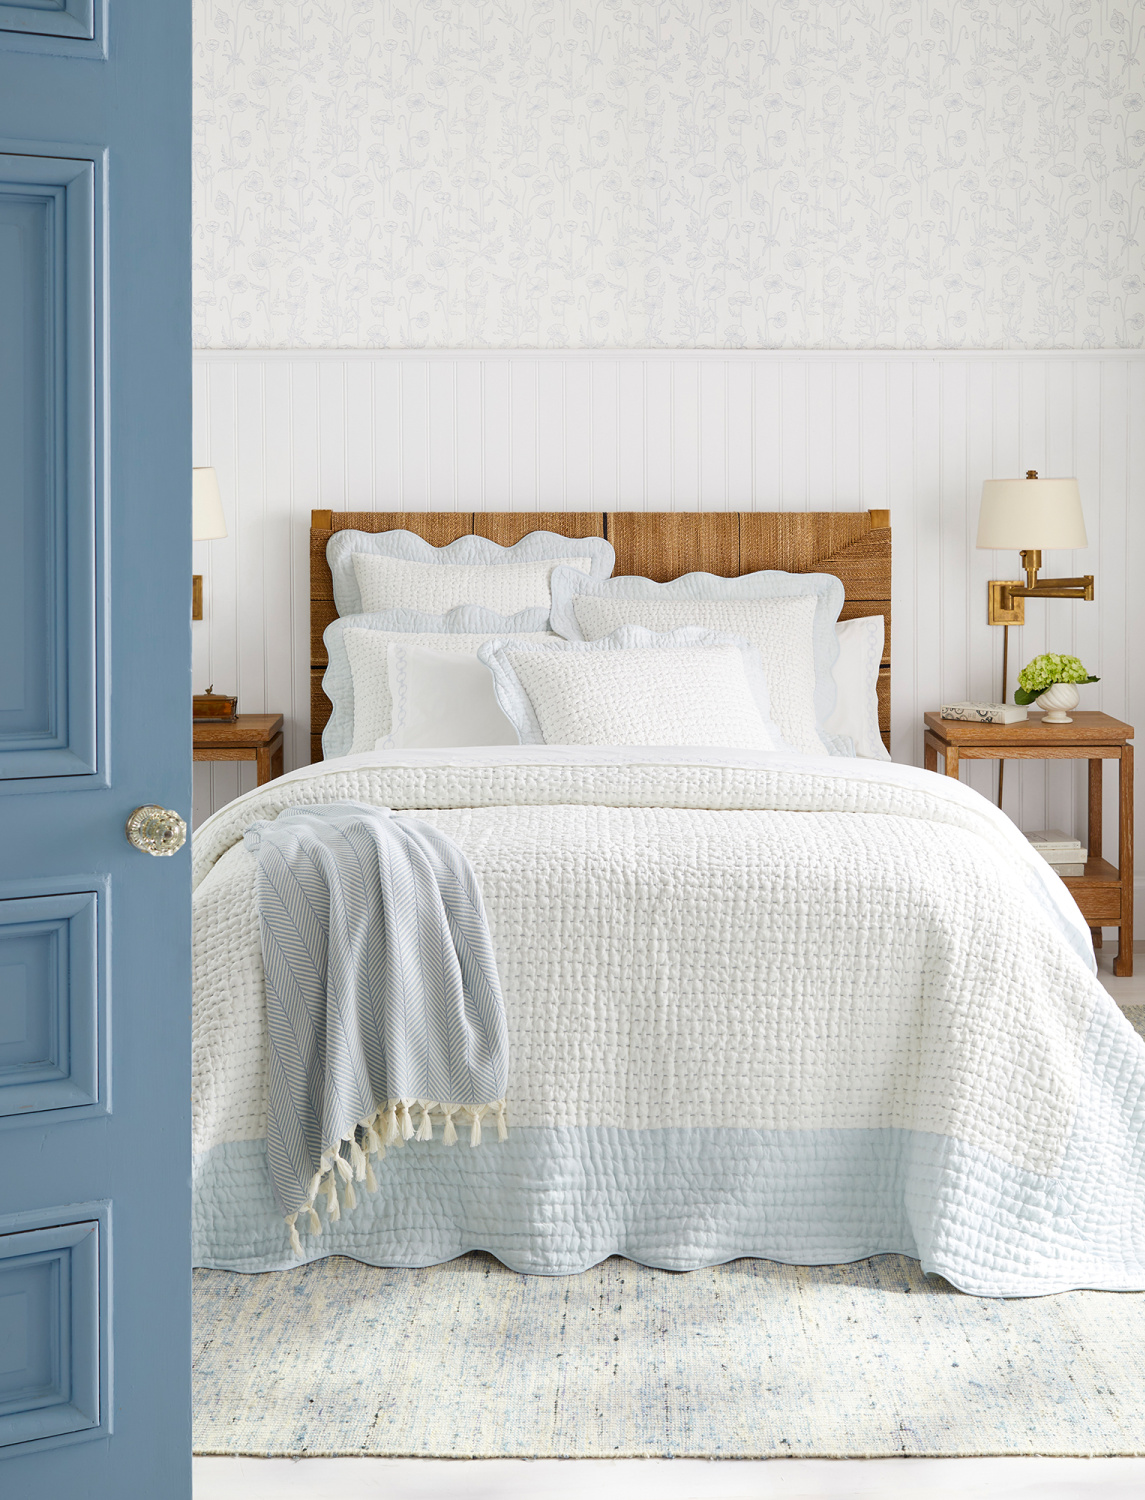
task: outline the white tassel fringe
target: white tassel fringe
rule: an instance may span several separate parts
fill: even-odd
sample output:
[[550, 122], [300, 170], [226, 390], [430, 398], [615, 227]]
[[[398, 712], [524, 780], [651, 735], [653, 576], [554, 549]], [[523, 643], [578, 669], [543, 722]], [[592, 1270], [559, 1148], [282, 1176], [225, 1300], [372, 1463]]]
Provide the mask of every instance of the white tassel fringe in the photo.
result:
[[[344, 1207], [351, 1212], [358, 1204], [353, 1182], [364, 1181], [369, 1192], [379, 1189], [373, 1159], [384, 1160], [387, 1145], [404, 1146], [406, 1140], [432, 1141], [434, 1116], [443, 1118], [442, 1144], [453, 1145], [458, 1139], [453, 1116], [460, 1115], [470, 1128], [470, 1147], [478, 1147], [482, 1141], [481, 1119], [492, 1114], [496, 1121], [498, 1142], [509, 1136], [504, 1098], [477, 1106], [462, 1105], [418, 1099], [391, 1099], [369, 1119], [364, 1119], [338, 1144], [323, 1154], [319, 1168], [310, 1181], [306, 1200], [298, 1211], [285, 1217], [292, 1253], [301, 1260], [304, 1253], [298, 1228], [299, 1215], [306, 1215], [308, 1232], [315, 1237], [322, 1233], [322, 1223], [315, 1206], [318, 1196], [325, 1193], [327, 1222], [336, 1223], [341, 1217], [337, 1183], [342, 1179]], [[414, 1106], [422, 1111], [416, 1132], [411, 1111]], [[349, 1159], [342, 1155], [342, 1144], [348, 1145]]]

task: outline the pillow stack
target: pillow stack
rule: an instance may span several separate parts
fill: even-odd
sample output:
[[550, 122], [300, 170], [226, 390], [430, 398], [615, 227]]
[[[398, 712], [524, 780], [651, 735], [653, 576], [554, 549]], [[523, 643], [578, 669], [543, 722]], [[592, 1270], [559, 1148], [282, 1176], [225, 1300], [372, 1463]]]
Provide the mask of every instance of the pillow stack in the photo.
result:
[[844, 589], [833, 575], [760, 572], [731, 579], [697, 572], [661, 585], [640, 577], [611, 578], [615, 555], [607, 541], [534, 531], [510, 548], [471, 535], [438, 549], [406, 530], [375, 534], [343, 530], [327, 546], [339, 616], [324, 632], [330, 662], [322, 684], [334, 707], [322, 738], [325, 757], [384, 748], [526, 744], [584, 744], [702, 746], [888, 757], [879, 736], [875, 687], [882, 650], [882, 617], [837, 623]]

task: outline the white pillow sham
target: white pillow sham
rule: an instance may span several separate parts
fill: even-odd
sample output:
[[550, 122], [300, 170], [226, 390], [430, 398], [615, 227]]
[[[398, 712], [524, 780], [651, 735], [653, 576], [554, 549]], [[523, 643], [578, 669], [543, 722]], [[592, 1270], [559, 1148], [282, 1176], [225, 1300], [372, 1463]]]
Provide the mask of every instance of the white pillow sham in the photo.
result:
[[833, 673], [837, 690], [836, 704], [824, 727], [832, 736], [850, 739], [857, 757], [887, 761], [891, 758], [882, 740], [879, 727], [877, 688], [884, 643], [885, 626], [883, 615], [874, 615], [840, 622], [835, 627], [840, 649]]
[[517, 745], [520, 741], [516, 730], [499, 705], [490, 668], [474, 654], [454, 650], [444, 651], [405, 641], [390, 639], [388, 647], [388, 676], [392, 707], [391, 732], [377, 741], [376, 748], [441, 748], [463, 746]]
[[348, 529], [334, 533], [326, 544], [339, 616], [403, 607], [437, 615], [462, 604], [476, 604], [508, 614], [526, 608], [550, 605], [549, 576], [555, 563], [564, 563], [595, 578], [608, 578], [614, 564], [614, 551], [603, 538], [568, 538], [548, 531], [533, 531], [509, 548], [470, 534], [438, 549], [405, 529], [372, 534]]
[[844, 599], [843, 583], [832, 575], [766, 571], [729, 578], [697, 572], [663, 584], [632, 575], [596, 581], [571, 568], [556, 568], [552, 578], [552, 628], [569, 640], [597, 640], [625, 625], [638, 625], [658, 632], [688, 625], [742, 637], [758, 650], [768, 685], [772, 720], [789, 747], [803, 753], [821, 755], [834, 749], [824, 727], [834, 706], [835, 688], [832, 672], [839, 648], [833, 627]]
[[499, 703], [524, 744], [560, 744], [710, 746], [764, 750], [786, 749], [769, 715], [767, 686], [756, 650], [740, 638], [694, 628], [660, 633], [629, 625], [600, 640], [549, 645], [514, 639], [492, 641], [479, 648], [478, 657], [492, 669]]
[[476, 606], [462, 606], [439, 616], [403, 610], [353, 615], [335, 619], [322, 635], [330, 658], [322, 686], [332, 705], [332, 714], [322, 734], [323, 754], [327, 758], [374, 749], [378, 739], [390, 733], [392, 708], [388, 676], [388, 645], [391, 640], [409, 641], [437, 650], [458, 651], [472, 655], [487, 640], [513, 634], [546, 641], [558, 639], [547, 631], [548, 610], [540, 607], [507, 616]]

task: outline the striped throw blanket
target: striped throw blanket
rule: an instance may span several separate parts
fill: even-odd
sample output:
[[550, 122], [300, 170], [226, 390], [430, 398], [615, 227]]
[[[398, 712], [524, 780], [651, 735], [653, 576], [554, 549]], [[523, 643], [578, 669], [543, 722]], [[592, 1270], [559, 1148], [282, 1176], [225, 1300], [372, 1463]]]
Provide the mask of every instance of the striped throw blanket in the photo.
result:
[[256, 885], [264, 965], [269, 1047], [268, 1154], [270, 1170], [295, 1254], [302, 1255], [298, 1218], [316, 1235], [322, 1228], [315, 1204], [324, 1196], [329, 1221], [340, 1218], [339, 1186], [344, 1207], [356, 1207], [354, 1181], [377, 1188], [371, 1158], [382, 1158], [388, 1145], [433, 1138], [434, 1119], [442, 1120], [444, 1142], [456, 1142], [455, 1116], [470, 1127], [470, 1145], [480, 1144], [482, 1117], [495, 1116], [499, 1138], [506, 1136], [507, 1034], [503, 1001], [482, 899], [472, 869], [458, 847], [427, 823], [382, 808], [349, 802], [291, 808], [246, 830], [244, 843], [258, 861]]

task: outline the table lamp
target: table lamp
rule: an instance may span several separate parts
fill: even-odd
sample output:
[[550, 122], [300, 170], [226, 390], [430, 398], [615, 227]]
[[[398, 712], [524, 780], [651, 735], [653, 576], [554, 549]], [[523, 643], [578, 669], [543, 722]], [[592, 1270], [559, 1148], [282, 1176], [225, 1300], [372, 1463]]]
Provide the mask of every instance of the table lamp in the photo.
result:
[[[192, 472], [193, 540], [198, 541], [225, 538], [227, 534], [216, 470], [212, 467], [195, 467]], [[193, 578], [192, 609], [192, 620], [203, 620], [202, 575], [194, 574]]]

